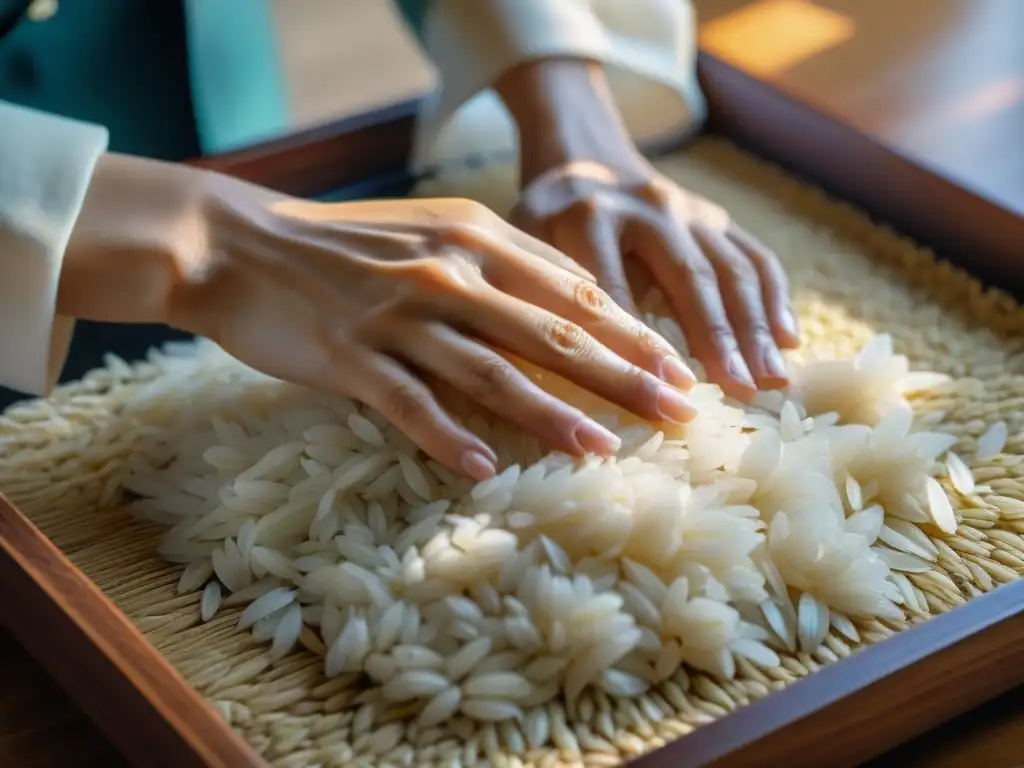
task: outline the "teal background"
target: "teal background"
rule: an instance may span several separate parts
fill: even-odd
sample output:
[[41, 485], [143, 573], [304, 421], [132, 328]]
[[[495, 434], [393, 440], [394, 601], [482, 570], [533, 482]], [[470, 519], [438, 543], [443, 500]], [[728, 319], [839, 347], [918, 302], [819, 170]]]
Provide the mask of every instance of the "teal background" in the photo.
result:
[[285, 134], [288, 130], [288, 102], [281, 76], [269, 0], [184, 0], [188, 63], [193, 107], [200, 144], [205, 153], [226, 152]]
[[58, 13], [48, 21], [36, 23], [24, 21], [0, 43], [0, 99], [107, 126], [110, 131], [112, 150], [164, 159], [180, 159], [200, 153], [190, 97], [182, 4], [165, 0], [61, 0]]
[[[173, 161], [235, 149], [279, 135], [287, 130], [287, 101], [279, 71], [269, 0], [60, 0], [58, 14], [44, 22], [23, 21], [0, 45], [0, 99], [107, 126], [111, 133], [111, 150]], [[395, 0], [414, 30], [419, 31], [429, 0]]]

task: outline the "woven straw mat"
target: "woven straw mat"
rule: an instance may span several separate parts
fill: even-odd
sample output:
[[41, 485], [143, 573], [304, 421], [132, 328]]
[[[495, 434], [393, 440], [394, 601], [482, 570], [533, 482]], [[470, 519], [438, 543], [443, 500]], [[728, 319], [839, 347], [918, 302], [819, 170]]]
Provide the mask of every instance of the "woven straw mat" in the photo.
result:
[[[724, 683], [685, 669], [640, 700], [615, 700], [598, 695], [569, 717], [557, 703], [551, 710], [551, 730], [557, 747], [510, 755], [523, 736], [490, 726], [471, 740], [460, 722], [414, 736], [412, 744], [393, 722], [387, 740], [397, 739], [385, 762], [364, 755], [372, 733], [388, 726], [358, 718], [349, 676], [326, 682], [320, 657], [302, 650], [273, 665], [247, 632], [234, 632], [238, 609], [222, 611], [208, 624], [199, 623], [199, 593], [179, 597], [174, 590], [181, 570], [154, 555], [158, 528], [131, 520], [118, 505], [117, 476], [130, 442], [84, 471], [74, 460], [118, 416], [117, 372], [110, 387], [71, 385], [20, 414], [13, 410], [0, 420], [0, 488], [136, 623], [158, 650], [274, 765], [464, 765], [489, 757], [492, 765], [619, 765], [852, 653], [850, 643], [832, 635], [817, 654], [784, 654], [782, 667], [769, 673], [741, 662], [739, 679]], [[888, 332], [914, 366], [952, 375], [957, 382], [914, 407], [948, 412], [942, 428], [960, 437], [959, 452], [968, 457], [987, 424], [1006, 419], [1011, 435], [1003, 454], [972, 471], [995, 495], [960, 502], [961, 531], [934, 541], [941, 553], [934, 572], [910, 576], [920, 599], [936, 614], [1024, 574], [1024, 512], [1021, 468], [1024, 463], [1024, 357], [1021, 340], [1024, 312], [1009, 296], [983, 289], [976, 281], [855, 211], [716, 140], [707, 138], [684, 152], [660, 161], [661, 169], [687, 187], [727, 207], [740, 223], [777, 252], [788, 270], [806, 347], [849, 358], [875, 332]], [[436, 181], [421, 193], [473, 196], [504, 212], [510, 201], [509, 168], [494, 167]], [[900, 624], [869, 622], [860, 626], [863, 642], [878, 642], [903, 628]]]

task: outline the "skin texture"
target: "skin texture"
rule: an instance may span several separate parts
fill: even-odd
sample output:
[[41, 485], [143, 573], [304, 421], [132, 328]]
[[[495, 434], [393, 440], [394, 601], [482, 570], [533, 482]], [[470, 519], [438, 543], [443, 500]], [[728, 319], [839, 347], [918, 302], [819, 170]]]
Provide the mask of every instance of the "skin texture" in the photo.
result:
[[496, 87], [517, 124], [520, 138], [521, 199], [511, 218], [516, 225], [559, 249], [595, 275], [599, 283], [626, 311], [636, 314], [634, 286], [653, 282], [662, 289], [682, 327], [694, 356], [703, 364], [710, 378], [732, 397], [748, 400], [758, 389], [786, 386], [787, 378], [780, 350], [798, 346], [798, 329], [789, 301], [786, 277], [775, 255], [737, 225], [721, 207], [685, 190], [656, 171], [634, 147], [618, 115], [600, 65], [580, 60], [545, 59], [527, 64], [507, 73]]
[[686, 421], [694, 414], [683, 392], [694, 378], [670, 346], [613, 302], [588, 273], [552, 247], [521, 232], [478, 203], [459, 199], [413, 200], [325, 204], [294, 199], [208, 172], [125, 156], [108, 155], [101, 159], [67, 250], [58, 298], [59, 314], [99, 320], [162, 322], [210, 338], [248, 365], [279, 378], [353, 397], [380, 411], [430, 455], [452, 469], [481, 480], [495, 473], [493, 450], [447, 413], [436, 390], [446, 386], [508, 417], [556, 448], [574, 455], [614, 453], [618, 439], [582, 413], [538, 388], [507, 359], [511, 355], [553, 372], [648, 420]]

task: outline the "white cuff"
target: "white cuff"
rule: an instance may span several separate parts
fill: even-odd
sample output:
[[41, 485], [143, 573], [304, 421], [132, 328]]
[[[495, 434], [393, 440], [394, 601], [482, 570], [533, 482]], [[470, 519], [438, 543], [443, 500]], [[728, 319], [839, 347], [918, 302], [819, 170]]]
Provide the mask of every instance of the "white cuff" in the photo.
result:
[[65, 360], [74, 325], [73, 319], [54, 316], [63, 255], [99, 156], [107, 149], [107, 129], [0, 102], [0, 385], [31, 394], [46, 395], [56, 382]]
[[491, 152], [515, 148], [515, 133], [506, 110], [494, 94], [487, 91], [505, 72], [526, 61], [555, 56], [571, 56], [603, 62], [618, 108], [637, 145], [644, 147], [672, 141], [696, 130], [706, 115], [706, 106], [696, 80], [696, 33], [693, 9], [688, 0], [434, 0], [422, 36], [428, 53], [441, 72], [442, 87], [418, 125], [415, 161], [443, 162], [466, 154], [466, 132], [474, 134], [471, 151]]

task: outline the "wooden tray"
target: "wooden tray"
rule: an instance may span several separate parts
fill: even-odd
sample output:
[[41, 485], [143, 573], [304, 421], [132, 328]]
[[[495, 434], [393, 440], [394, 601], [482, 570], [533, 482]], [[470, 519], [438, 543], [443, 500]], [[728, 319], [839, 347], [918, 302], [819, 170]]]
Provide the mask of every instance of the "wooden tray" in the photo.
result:
[[[1024, 682], [1024, 582], [1014, 582], [860, 652], [635, 761], [639, 768], [748, 768], [769, 764], [855, 766]], [[4, 584], [6, 598], [0, 602], [0, 619], [133, 764], [171, 768], [257, 766], [267, 765], [148, 643], [140, 631], [20, 512], [0, 495], [0, 583]]]
[[[640, 766], [756, 766], [769, 764], [854, 766], [1024, 682], [1024, 582], [1001, 588], [815, 674], [637, 761]], [[266, 764], [251, 750], [148, 643], [140, 631], [22, 514], [0, 496], [0, 581], [6, 588], [0, 604], [0, 620], [134, 764], [158, 766], [261, 766]], [[415, 102], [409, 102], [226, 156], [205, 159], [196, 163], [297, 194], [314, 195], [372, 179], [401, 179], [408, 159]], [[743, 76], [719, 60], [705, 57], [701, 64], [706, 77]], [[724, 103], [712, 91], [712, 108], [719, 125], [730, 125], [721, 116], [734, 107]], [[758, 98], [766, 98], [766, 90], [754, 90]]]

